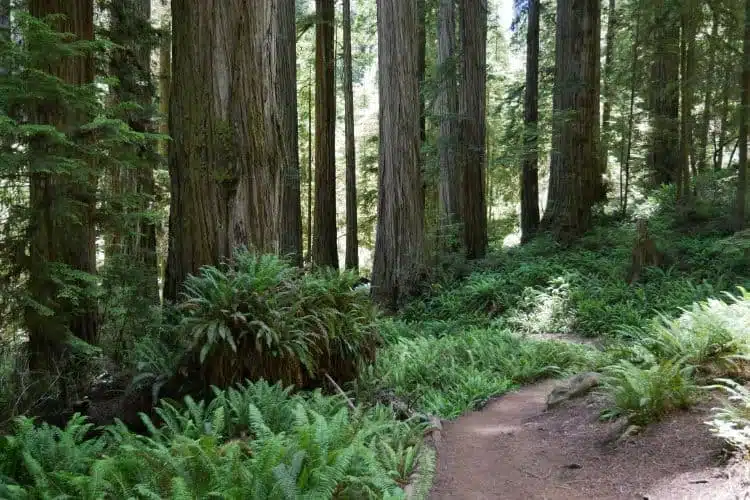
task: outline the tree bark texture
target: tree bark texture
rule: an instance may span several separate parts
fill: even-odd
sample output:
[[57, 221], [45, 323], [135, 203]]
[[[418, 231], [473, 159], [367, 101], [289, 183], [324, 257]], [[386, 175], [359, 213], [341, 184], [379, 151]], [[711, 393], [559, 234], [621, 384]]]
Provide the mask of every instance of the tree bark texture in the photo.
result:
[[[159, 50], [159, 111], [160, 123], [159, 132], [165, 135], [169, 135], [169, 128], [168, 117], [170, 96], [171, 80], [171, 53], [172, 49], [171, 38], [171, 24], [166, 15], [160, 24], [161, 36]], [[159, 151], [165, 158], [168, 154], [168, 149], [169, 139], [160, 141], [159, 147]]]
[[[458, 169], [456, 152], [458, 146], [457, 135], [458, 95], [456, 73], [456, 33], [455, 0], [440, 0], [438, 16], [438, 44], [437, 63], [439, 75], [439, 90], [436, 100], [436, 113], [439, 118], [439, 131], [438, 148], [440, 175], [439, 195], [440, 201], [442, 233], [447, 236], [447, 230], [459, 227], [461, 220], [461, 205], [460, 201], [462, 177]], [[451, 235], [459, 238], [459, 246], [463, 244], [463, 237], [459, 230], [459, 234]]]
[[[601, 174], [604, 178], [608, 172], [609, 153], [612, 130], [611, 119], [612, 105], [614, 97], [611, 93], [614, 64], [613, 57], [617, 25], [617, 21], [616, 0], [609, 0], [608, 7], [608, 14], [603, 82], [603, 86], [602, 91], [604, 99], [602, 117], [601, 152], [600, 156], [601, 164]], [[606, 192], [602, 190], [597, 201], [606, 201]]]
[[697, 171], [704, 172], [707, 167], [707, 155], [710, 123], [714, 107], [714, 86], [712, 83], [715, 77], [717, 53], [718, 33], [720, 22], [719, 10], [714, 7], [712, 10], [713, 14], [713, 18], [711, 32], [708, 42], [708, 63], [706, 69], [705, 77], [706, 81], [704, 103], [700, 124], [700, 128], [697, 132]]
[[377, 0], [377, 8], [380, 133], [379, 150], [379, 173], [378, 212], [372, 284], [373, 299], [388, 308], [394, 308], [417, 288], [425, 262], [424, 233], [424, 201], [422, 197], [422, 178], [419, 159], [420, 145], [419, 89], [418, 68], [418, 38], [414, 36], [417, 26], [417, 10], [415, 2], [400, 0]]
[[524, 146], [521, 177], [521, 220], [522, 244], [530, 241], [538, 231], [540, 220], [538, 182], [538, 92], [540, 4], [540, 0], [528, 0], [528, 11], [526, 71], [524, 106]]
[[[68, 332], [89, 343], [95, 343], [97, 339], [98, 304], [94, 298], [83, 296], [79, 304], [56, 296], [60, 288], [53, 276], [55, 265], [64, 265], [75, 271], [92, 274], [96, 273], [95, 223], [97, 174], [94, 165], [87, 165], [69, 175], [47, 170], [48, 164], [36, 165], [32, 162], [30, 166], [29, 205], [31, 217], [29, 229], [30, 251], [29, 290], [34, 300], [53, 311], [53, 316], [42, 315], [36, 308], [28, 307], [26, 314], [33, 368], [43, 368], [49, 357], [56, 355]], [[50, 14], [63, 14], [66, 18], [53, 23], [54, 28], [61, 32], [71, 33], [79, 40], [94, 40], [93, 0], [30, 0], [29, 11], [32, 16], [42, 18]], [[54, 103], [37, 106], [33, 117], [37, 123], [54, 125], [74, 141], [86, 141], [75, 137], [79, 127], [93, 118], [82, 112], [63, 109]], [[94, 82], [94, 59], [92, 54], [65, 58], [45, 69], [68, 85], [87, 85]], [[30, 146], [46, 150], [53, 155], [57, 145], [35, 142]]]
[[279, 59], [276, 49], [279, 34], [275, 19], [279, 12], [277, 3], [263, 2], [261, 6], [250, 0], [172, 0], [173, 35], [173, 77], [175, 81], [191, 83], [172, 86], [169, 117], [171, 136], [169, 162], [171, 183], [170, 238], [164, 296], [170, 301], [177, 298], [181, 284], [189, 273], [194, 273], [203, 265], [213, 265], [230, 256], [236, 247], [245, 246], [257, 252], [277, 252], [279, 247], [280, 192], [281, 176], [287, 166], [284, 157], [286, 146], [284, 105], [278, 80], [284, 65], [293, 65], [294, 61]]
[[335, 18], [334, 7], [334, 0], [316, 0], [317, 23], [316, 28], [315, 97], [316, 102], [315, 109], [315, 196], [312, 259], [313, 264], [335, 268], [339, 267], [337, 241], [335, 149], [335, 85], [334, 22]]
[[487, 228], [485, 188], [484, 178], [486, 167], [486, 65], [487, 20], [488, 9], [486, 0], [459, 0], [459, 28], [463, 58], [461, 84], [459, 90], [460, 139], [461, 151], [460, 163], [463, 175], [463, 190], [462, 201], [465, 245], [467, 257], [471, 259], [478, 259], [485, 256], [487, 245]]
[[352, 72], [351, 21], [351, 15], [350, 0], [343, 0], [342, 4], [343, 14], [343, 63], [345, 114], [345, 141], [346, 175], [346, 244], [345, 265], [347, 269], [357, 269], [359, 265], [358, 253], [359, 247], [358, 239], [357, 208], [355, 140], [354, 131], [354, 112]]
[[423, 90], [426, 71], [426, 0], [417, 0], [418, 21], [417, 28], [417, 38], [419, 39], [418, 58], [418, 70], [420, 86], [420, 139], [423, 144], [426, 140], [426, 125], [425, 102]]
[[746, 204], [748, 149], [748, 120], [750, 117], [750, 0], [745, 0], [745, 7], [744, 32], [743, 44], [742, 73], [741, 100], [739, 123], [739, 165], [736, 213], [736, 228], [743, 229], [745, 225], [746, 211]]
[[682, 33], [681, 46], [681, 58], [680, 103], [681, 107], [680, 118], [680, 158], [679, 169], [677, 173], [677, 199], [689, 198], [690, 194], [692, 144], [693, 136], [692, 130], [693, 122], [692, 114], [693, 100], [693, 81], [695, 52], [694, 47], [695, 31], [695, 13], [690, 0], [686, 0], [682, 13], [681, 28]]
[[600, 5], [598, 0], [572, 0], [558, 2], [555, 69], [555, 82], [553, 94], [553, 138], [547, 206], [541, 223], [542, 229], [552, 232], [560, 241], [568, 241], [581, 235], [591, 227], [591, 208], [596, 200], [595, 194], [601, 183], [598, 153], [599, 126], [600, 28]]
[[679, 63], [680, 59], [679, 34], [679, 17], [665, 0], [657, 0], [654, 5], [654, 18], [651, 25], [654, 55], [651, 67], [651, 86], [650, 107], [652, 122], [652, 143], [648, 161], [653, 178], [654, 185], [669, 184], [676, 182], [680, 166], [679, 143]]
[[280, 206], [281, 212], [279, 234], [281, 255], [289, 257], [294, 265], [301, 266], [303, 258], [302, 239], [301, 176], [299, 158], [299, 149], [297, 89], [295, 0], [279, 0], [272, 2], [274, 11], [272, 25], [274, 81], [271, 85], [278, 91], [269, 95], [277, 99], [273, 106], [278, 116], [279, 124], [281, 128], [278, 135], [282, 182]]

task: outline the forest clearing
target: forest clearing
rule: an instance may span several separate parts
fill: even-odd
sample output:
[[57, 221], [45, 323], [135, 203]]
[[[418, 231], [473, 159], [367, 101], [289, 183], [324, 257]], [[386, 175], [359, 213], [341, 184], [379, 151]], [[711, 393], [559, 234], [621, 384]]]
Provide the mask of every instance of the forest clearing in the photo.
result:
[[747, 209], [748, 120], [750, 116], [750, 0], [0, 0], [0, 499], [732, 499], [750, 499], [750, 215]]

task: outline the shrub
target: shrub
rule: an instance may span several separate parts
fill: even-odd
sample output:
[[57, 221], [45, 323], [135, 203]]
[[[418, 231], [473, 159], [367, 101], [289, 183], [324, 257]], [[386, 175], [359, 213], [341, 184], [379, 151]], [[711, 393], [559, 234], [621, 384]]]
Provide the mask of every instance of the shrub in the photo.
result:
[[316, 385], [324, 373], [344, 382], [355, 377], [360, 362], [374, 360], [374, 350], [379, 339], [375, 326], [379, 314], [367, 295], [352, 289], [358, 277], [350, 272], [316, 271], [306, 274], [274, 256], [268, 255], [257, 256], [241, 250], [232, 260], [219, 267], [207, 266], [186, 281], [183, 302], [177, 306], [184, 314], [180, 327], [191, 339], [190, 354], [191, 367], [198, 367], [206, 384], [228, 386], [246, 378], [254, 380], [265, 378], [303, 387]]
[[673, 410], [685, 408], [692, 404], [697, 389], [692, 378], [693, 367], [680, 361], [662, 361], [647, 367], [640, 367], [626, 360], [621, 361], [605, 369], [600, 392], [607, 397], [610, 406], [602, 412], [602, 418], [610, 419], [625, 417], [632, 424], [641, 426], [657, 420]]

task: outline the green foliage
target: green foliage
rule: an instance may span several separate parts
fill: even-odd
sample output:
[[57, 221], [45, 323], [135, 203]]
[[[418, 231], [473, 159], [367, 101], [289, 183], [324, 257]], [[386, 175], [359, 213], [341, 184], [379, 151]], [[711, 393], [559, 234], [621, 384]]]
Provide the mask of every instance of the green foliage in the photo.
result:
[[353, 379], [360, 362], [372, 359], [378, 338], [374, 325], [379, 313], [366, 294], [352, 289], [358, 277], [352, 272], [334, 272], [320, 269], [307, 274], [272, 255], [258, 256], [239, 250], [231, 261], [220, 267], [204, 266], [198, 275], [189, 277], [185, 284], [184, 300], [177, 307], [184, 312], [180, 327], [191, 340], [190, 350], [198, 355], [208, 383], [226, 386], [246, 378], [257, 379], [262, 377], [307, 386], [324, 372], [341, 381]]
[[433, 454], [424, 451], [421, 442], [422, 427], [409, 422], [396, 421], [392, 410], [381, 406], [349, 410], [342, 399], [315, 393], [309, 396], [291, 395], [290, 390], [261, 381], [238, 386], [226, 391], [215, 390], [215, 398], [208, 404], [185, 398], [184, 408], [164, 402], [157, 410], [164, 424], [158, 427], [143, 415], [150, 431], [148, 436], [135, 436], [122, 424], [111, 426], [101, 438], [85, 438], [89, 427], [80, 416], [75, 416], [64, 430], [44, 425], [37, 427], [28, 419], [19, 419], [16, 432], [0, 440], [1, 493], [4, 498], [201, 498], [374, 498], [403, 498], [402, 486], [419, 476], [418, 484], [430, 481], [435, 459]]
[[717, 379], [718, 384], [707, 387], [711, 389], [720, 389], [728, 393], [728, 400], [723, 408], [715, 408], [713, 418], [707, 423], [713, 432], [719, 437], [725, 440], [731, 445], [742, 452], [747, 459], [750, 455], [750, 390], [741, 384], [731, 379]]
[[693, 367], [678, 361], [662, 361], [646, 368], [637, 366], [625, 360], [606, 368], [601, 390], [610, 398], [611, 405], [603, 412], [602, 417], [610, 419], [624, 417], [632, 424], [641, 426], [659, 419], [673, 410], [688, 407], [694, 400], [697, 388], [692, 378]]
[[[436, 338], [429, 333], [397, 339], [380, 351], [375, 365], [361, 375], [357, 383], [359, 392], [365, 395], [390, 390], [422, 412], [438, 415], [444, 418], [453, 418], [486, 402], [488, 398], [503, 394], [518, 384], [525, 383], [547, 376], [589, 368], [599, 362], [596, 352], [589, 348], [564, 342], [535, 341], [518, 337], [503, 329], [470, 327]], [[400, 328], [418, 329], [416, 324], [405, 325]]]
[[[694, 304], [675, 320], [659, 315], [644, 329], [625, 329], [622, 337], [632, 342], [622, 355], [629, 357], [607, 368], [602, 392], [609, 397], [611, 405], [603, 414], [610, 418], [624, 416], [638, 426], [659, 419], [672, 410], [688, 406], [696, 394], [696, 377], [711, 374], [723, 376], [745, 374], [750, 345], [746, 327], [750, 313], [750, 294], [742, 288], [738, 297], [729, 295], [730, 304], [714, 299]], [[717, 421], [723, 431], [729, 432], [730, 428]]]

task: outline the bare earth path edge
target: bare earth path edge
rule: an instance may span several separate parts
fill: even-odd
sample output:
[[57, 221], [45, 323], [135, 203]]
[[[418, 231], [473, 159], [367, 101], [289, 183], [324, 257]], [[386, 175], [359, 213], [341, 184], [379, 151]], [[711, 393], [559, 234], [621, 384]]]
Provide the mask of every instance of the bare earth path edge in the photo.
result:
[[429, 499], [513, 500], [544, 499], [554, 500], [597, 499], [750, 499], [750, 485], [742, 483], [744, 477], [718, 465], [722, 456], [722, 443], [714, 437], [704, 423], [708, 419], [711, 403], [702, 404], [647, 427], [642, 433], [618, 443], [620, 424], [599, 422], [602, 401], [595, 394], [569, 401], [549, 411], [545, 410], [547, 394], [562, 381], [545, 380], [492, 400], [481, 410], [468, 413], [434, 431], [430, 439], [438, 454], [435, 480]]

